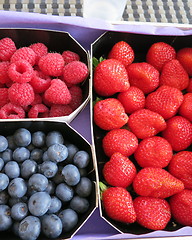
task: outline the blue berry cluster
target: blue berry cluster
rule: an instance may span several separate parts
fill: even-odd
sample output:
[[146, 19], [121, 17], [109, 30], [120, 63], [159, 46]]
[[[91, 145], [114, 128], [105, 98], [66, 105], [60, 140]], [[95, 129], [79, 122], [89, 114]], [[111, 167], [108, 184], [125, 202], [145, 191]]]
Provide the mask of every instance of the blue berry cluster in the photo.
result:
[[73, 143], [64, 141], [63, 135], [58, 131], [52, 131], [45, 133], [42, 131], [31, 132], [25, 128], [20, 128], [15, 131], [13, 135], [7, 136], [0, 135], [0, 231], [12, 229], [15, 234], [24, 240], [35, 240], [42, 234], [49, 238], [56, 238], [60, 236], [62, 232], [68, 232], [74, 229], [78, 223], [80, 215], [88, 211], [90, 205], [89, 198], [92, 191], [92, 182], [87, 175], [87, 168], [90, 162], [90, 157], [87, 151], [81, 150]]

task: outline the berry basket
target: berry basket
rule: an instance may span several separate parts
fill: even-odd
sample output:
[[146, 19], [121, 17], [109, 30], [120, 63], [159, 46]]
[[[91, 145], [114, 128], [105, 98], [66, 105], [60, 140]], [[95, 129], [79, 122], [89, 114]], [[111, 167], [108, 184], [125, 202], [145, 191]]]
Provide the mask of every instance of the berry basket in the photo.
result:
[[[1, 152], [1, 157], [5, 159], [2, 155], [12, 148], [13, 150], [16, 146], [20, 145], [17, 149], [22, 148], [28, 149], [31, 155], [33, 150], [32, 144], [37, 150], [37, 145], [44, 153], [48, 146], [51, 147], [58, 144], [67, 147], [68, 155], [64, 156], [59, 149], [56, 150], [56, 154], [60, 153], [63, 156], [62, 161], [58, 160], [58, 155], [51, 164], [55, 163], [58, 166], [56, 174], [51, 176], [49, 170], [46, 175], [46, 169], [51, 170], [51, 174], [54, 172], [53, 168], [49, 166], [42, 168], [43, 164], [48, 163], [42, 156], [37, 160], [33, 161], [33, 165], [27, 169], [21, 170], [26, 161], [20, 161], [14, 157], [14, 163], [20, 167], [20, 173], [15, 175], [14, 179], [13, 174], [17, 173], [13, 170], [17, 168], [6, 169], [6, 161], [1, 171], [1, 176], [5, 174], [11, 179], [8, 181], [16, 181], [16, 179], [25, 179], [24, 181], [27, 187], [27, 191], [22, 198], [27, 205], [28, 209], [28, 213], [34, 213], [32, 214], [28, 214], [21, 220], [18, 219], [18, 211], [15, 216], [10, 207], [16, 204], [15, 199], [18, 198], [13, 196], [15, 189], [9, 189], [8, 191], [9, 186], [0, 193], [1, 208], [5, 205], [9, 207], [6, 212], [3, 210], [7, 218], [1, 221], [1, 239], [3, 240], [8, 238], [13, 240], [20, 239], [31, 239], [32, 235], [36, 234], [32, 239], [70, 239], [81, 227], [85, 223], [92, 213], [97, 205], [96, 177], [95, 164], [92, 155], [92, 146], [78, 133], [70, 126], [68, 124], [55, 121], [19, 121], [15, 122], [11, 121], [0, 122], [0, 135], [8, 139], [7, 136], [11, 136], [16, 140], [12, 141], [9, 141], [8, 147], [4, 146], [5, 150]], [[58, 206], [57, 201], [52, 205], [49, 204], [49, 212], [51, 208], [51, 213], [42, 215], [42, 212], [38, 214], [33, 212], [38, 209], [43, 209], [46, 205], [46, 198], [41, 202], [39, 206], [34, 206], [30, 208], [30, 199], [36, 194], [40, 193], [34, 189], [35, 184], [30, 185], [30, 175], [36, 177], [32, 180], [37, 180], [38, 174], [42, 177], [38, 184], [39, 187], [45, 181], [43, 180], [46, 176], [48, 184], [45, 190], [39, 189], [41, 193], [39, 194], [48, 194], [53, 199], [54, 194], [61, 204], [59, 211], [53, 209]], [[29, 222], [29, 229], [32, 225], [30, 232], [21, 235], [17, 236], [19, 227], [13, 228], [18, 224], [15, 222], [26, 220], [27, 216], [32, 216], [32, 215], [39, 219], [38, 221], [41, 221], [41, 229], [40, 234], [37, 230], [38, 226], [33, 226], [31, 222]], [[55, 226], [49, 233], [43, 233], [43, 219], [45, 219], [47, 215], [51, 216], [53, 214], [58, 221], [58, 217], [61, 219], [60, 224]], [[69, 169], [70, 173], [62, 176], [60, 169], [64, 169], [64, 167], [70, 165], [78, 169], [78, 174], [74, 173], [74, 182], [66, 182], [67, 176], [72, 176], [73, 170]], [[78, 198], [76, 203], [72, 203], [73, 198], [81, 195], [84, 204], [76, 205], [79, 199]], [[62, 229], [54, 237], [51, 232], [55, 232], [59, 225]], [[59, 187], [64, 184], [71, 190], [69, 192]], [[85, 188], [78, 186], [79, 182], [84, 180]], [[45, 224], [45, 229], [47, 229], [47, 224], [51, 227], [49, 223], [51, 219], [48, 219]], [[37, 131], [43, 133], [42, 137], [36, 135]], [[37, 203], [39, 196], [38, 195], [36, 201], [31, 201], [32, 205]], [[25, 227], [21, 228], [26, 230], [27, 222], [24, 223]], [[81, 153], [85, 154], [83, 158], [78, 154]], [[76, 159], [84, 159], [81, 163]], [[77, 208], [76, 210], [72, 209], [72, 205]], [[71, 199], [64, 199], [67, 195]], [[12, 224], [10, 221], [10, 214], [12, 217]], [[16, 236], [13, 232], [14, 228], [16, 231]], [[26, 154], [21, 154], [20, 159]], [[8, 197], [8, 201], [6, 200], [5, 193]], [[67, 214], [65, 209], [70, 209]], [[59, 133], [59, 135], [55, 135], [52, 133]], [[7, 229], [2, 230], [5, 225]], [[17, 141], [17, 144], [10, 144]], [[77, 153], [75, 161], [75, 153]], [[18, 189], [22, 186], [22, 182]], [[34, 169], [34, 162], [36, 167]], [[55, 149], [52, 153], [54, 154]], [[69, 219], [67, 220], [67, 215]]]
[[[88, 54], [82, 46], [67, 32], [38, 29], [16, 29], [0, 29], [1, 61], [1, 80], [1, 95], [4, 96], [0, 104], [2, 109], [0, 119], [7, 122], [7, 119], [21, 120], [53, 120], [71, 122], [76, 116], [87, 104], [90, 97], [89, 78], [89, 58]], [[15, 57], [11, 56], [16, 52]], [[42, 56], [41, 63], [39, 61]], [[18, 93], [14, 94], [15, 90]], [[24, 64], [21, 60], [24, 60]], [[12, 68], [10, 66], [12, 62]]]
[[[157, 42], [164, 42], [172, 46], [177, 51], [185, 47], [192, 48], [192, 36], [163, 36], [139, 34], [119, 32], [106, 32], [97, 39], [91, 46], [91, 58], [93, 62], [92, 73], [93, 78], [92, 81], [91, 109], [92, 115], [91, 119], [92, 121], [92, 134], [96, 159], [98, 167], [98, 177], [99, 181], [98, 188], [100, 184], [100, 195], [106, 188], [113, 187], [113, 185], [108, 183], [104, 177], [103, 172], [104, 166], [110, 159], [103, 148], [103, 139], [110, 130], [104, 127], [112, 123], [106, 121], [106, 125], [103, 124], [104, 118], [99, 122], [99, 112], [98, 108], [97, 125], [95, 121], [94, 107], [98, 101], [104, 100], [110, 98], [117, 98], [119, 90], [112, 94], [103, 94], [106, 88], [106, 85], [102, 90], [98, 83], [96, 87], [98, 91], [95, 90], [94, 75], [96, 67], [99, 63], [106, 59], [108, 59], [109, 53], [114, 45], [123, 40], [131, 46], [135, 54], [134, 62], [146, 62], [146, 54], [151, 45]], [[144, 236], [147, 237], [145, 234], [156, 232], [154, 231], [142, 226], [135, 221], [134, 223], [124, 223], [113, 219], [107, 215], [103, 204], [101, 196], [99, 200], [100, 216], [121, 233], [125, 233], [128, 238], [135, 238]], [[175, 230], [176, 231], [184, 227], [184, 226], [176, 222], [172, 216], [164, 229], [162, 229], [163, 236], [176, 236]], [[141, 170], [141, 166], [136, 161], [134, 157], [134, 152], [127, 157], [133, 162], [136, 167], [137, 172]], [[127, 188], [126, 188], [134, 200], [138, 196], [135, 192], [131, 183]], [[130, 129], [127, 123], [118, 128], [130, 130]], [[148, 236], [158, 237], [162, 234], [159, 233]], [[191, 144], [185, 149], [191, 152]], [[102, 66], [98, 71], [98, 76], [101, 76], [99, 70], [103, 71]], [[108, 145], [109, 149], [113, 143], [109, 141]], [[181, 90], [184, 95], [186, 92], [185, 90]], [[161, 136], [161, 131], [156, 135]], [[142, 140], [138, 138], [138, 144]], [[173, 154], [178, 151], [173, 150]], [[164, 168], [168, 171], [168, 166]], [[186, 235], [190, 235], [191, 230]], [[104, 102], [101, 106], [101, 109], [104, 105]], [[168, 198], [165, 200], [169, 200], [169, 196]], [[113, 117], [111, 112], [112, 120]], [[178, 115], [177, 111], [176, 115]]]

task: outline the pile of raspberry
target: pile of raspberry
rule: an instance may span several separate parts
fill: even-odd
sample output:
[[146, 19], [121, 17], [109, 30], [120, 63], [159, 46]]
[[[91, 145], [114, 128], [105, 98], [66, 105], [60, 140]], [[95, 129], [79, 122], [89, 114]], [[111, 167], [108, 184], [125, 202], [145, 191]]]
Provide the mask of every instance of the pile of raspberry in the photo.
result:
[[80, 60], [80, 56], [76, 53], [67, 49], [61, 53], [55, 52], [50, 52], [48, 48], [45, 44], [39, 42], [23, 47], [17, 48], [13, 40], [8, 37], [6, 37], [0, 40], [0, 119], [40, 118], [55, 117], [67, 116], [80, 106], [83, 100], [83, 95], [81, 85], [87, 79], [89, 72], [87, 65]]

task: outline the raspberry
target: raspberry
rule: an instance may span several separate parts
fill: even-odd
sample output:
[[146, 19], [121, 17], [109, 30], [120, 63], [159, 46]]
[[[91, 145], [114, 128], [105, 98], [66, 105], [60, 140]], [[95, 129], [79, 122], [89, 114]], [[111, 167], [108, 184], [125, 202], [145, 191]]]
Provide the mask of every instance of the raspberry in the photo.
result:
[[10, 63], [7, 61], [2, 61], [4, 62], [0, 62], [0, 83], [4, 84], [10, 82], [10, 79], [8, 75], [8, 70]]
[[67, 83], [77, 84], [82, 82], [87, 78], [88, 74], [88, 69], [86, 64], [82, 62], [78, 61], [74, 61], [66, 65], [65, 66], [63, 69], [63, 77], [64, 81], [69, 82]]
[[9, 61], [11, 57], [17, 49], [16, 48], [15, 43], [11, 40], [13, 39], [11, 39], [7, 37], [8, 38], [4, 38], [0, 40], [0, 60], [5, 61]]
[[32, 87], [29, 83], [13, 83], [11, 87], [8, 90], [9, 100], [10, 98], [11, 103], [21, 106], [27, 106], [31, 104], [34, 100], [34, 91]]
[[56, 104], [52, 105], [49, 113], [49, 117], [57, 117], [66, 116], [70, 115], [73, 111], [71, 107], [68, 105], [67, 105]]
[[6, 88], [0, 88], [0, 107], [1, 107], [8, 103], [9, 101], [8, 93], [8, 89]]
[[34, 101], [31, 103], [31, 106], [33, 106], [37, 104], [41, 104], [42, 102], [42, 98], [40, 94], [35, 93]]
[[37, 65], [40, 58], [48, 53], [48, 49], [46, 45], [45, 47], [45, 44], [41, 43], [33, 43], [35, 44], [31, 44], [29, 47], [35, 52], [36, 56], [36, 63]]
[[35, 53], [31, 48], [27, 47], [22, 47], [18, 49], [17, 49], [13, 55], [12, 56], [10, 60], [11, 62], [12, 63], [22, 59], [27, 61], [33, 66], [35, 64], [36, 60], [36, 55]]
[[41, 118], [48, 117], [48, 115], [49, 109], [43, 104], [37, 104], [33, 106], [32, 106], [28, 113], [28, 117], [31, 118]]
[[79, 61], [80, 59], [80, 57], [77, 53], [67, 50], [63, 52], [62, 55], [62, 56], [64, 60], [65, 64], [67, 64], [73, 61]]
[[73, 87], [69, 88], [70, 94], [71, 92], [71, 97], [72, 97], [70, 102], [69, 105], [73, 110], [73, 111], [78, 108], [81, 104], [83, 100], [82, 89], [78, 86], [74, 86], [76, 85], [72, 86]]
[[51, 86], [46, 90], [44, 95], [45, 99], [46, 100], [51, 103], [56, 104], [68, 104], [71, 100], [71, 95], [65, 83], [59, 79], [53, 79], [51, 82]]
[[61, 76], [62, 74], [63, 69], [64, 65], [64, 60], [61, 54], [57, 53], [49, 53], [44, 56], [42, 56], [39, 60], [38, 65], [42, 72], [47, 75], [54, 76], [54, 77]]
[[27, 60], [22, 59], [17, 61], [16, 61], [10, 64], [9, 68], [8, 69], [8, 75], [13, 82], [23, 83], [30, 82], [33, 76], [34, 72], [33, 68]]
[[3, 119], [20, 119], [25, 117], [25, 112], [23, 108], [19, 106], [15, 105], [11, 103], [8, 103], [4, 105], [0, 110], [0, 118]]
[[44, 90], [47, 90], [51, 83], [51, 79], [50, 77], [46, 75], [41, 72], [35, 71], [35, 74], [33, 76], [31, 81], [30, 82], [30, 83], [33, 88], [35, 93], [42, 93], [46, 91]]

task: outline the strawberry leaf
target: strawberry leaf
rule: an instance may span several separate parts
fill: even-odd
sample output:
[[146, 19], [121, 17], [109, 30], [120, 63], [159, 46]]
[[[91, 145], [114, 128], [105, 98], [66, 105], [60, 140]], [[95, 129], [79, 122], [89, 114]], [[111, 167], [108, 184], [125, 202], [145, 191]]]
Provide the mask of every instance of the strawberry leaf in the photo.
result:
[[93, 57], [92, 60], [93, 68], [95, 69], [99, 63], [105, 60], [103, 57], [101, 57], [98, 59], [95, 57]]
[[99, 101], [104, 99], [97, 97], [93, 102], [93, 106]]

